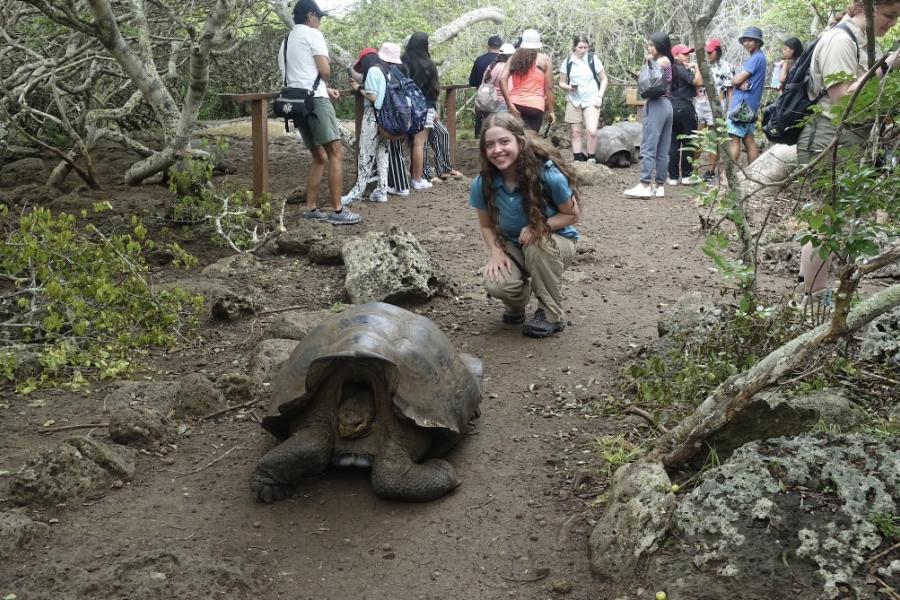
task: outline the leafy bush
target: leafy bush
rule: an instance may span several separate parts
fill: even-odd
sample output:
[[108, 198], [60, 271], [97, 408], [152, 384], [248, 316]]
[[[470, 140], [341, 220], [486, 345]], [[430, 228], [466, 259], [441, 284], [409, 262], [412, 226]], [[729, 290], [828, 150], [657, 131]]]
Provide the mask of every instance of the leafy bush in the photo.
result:
[[[72, 214], [53, 214], [43, 207], [23, 213], [15, 223], [6, 205], [0, 205], [0, 222], [3, 226], [4, 242], [0, 248], [0, 378], [14, 383], [20, 392], [26, 393], [40, 387], [77, 386], [84, 383], [87, 375], [94, 374], [102, 379], [119, 375], [129, 368], [134, 350], [151, 346], [170, 346], [196, 325], [203, 299], [178, 289], [158, 290], [153, 288], [143, 252], [155, 248], [155, 243], [147, 238], [147, 231], [134, 216], [128, 233], [104, 233], [90, 222], [80, 223]], [[196, 261], [174, 244], [175, 265], [188, 265]], [[25, 369], [21, 358], [36, 354], [39, 368]], [[94, 207], [98, 211], [112, 208], [107, 202]]]
[[770, 352], [799, 333], [800, 327], [791, 311], [774, 312], [762, 309], [749, 313], [737, 311], [732, 318], [719, 323], [709, 331], [700, 335], [689, 332], [675, 335], [668, 350], [661, 354], [654, 354], [628, 365], [624, 371], [627, 383], [636, 393], [637, 401], [648, 406], [663, 406], [674, 405], [690, 409], [702, 402], [710, 392], [729, 377], [749, 368]]
[[251, 191], [226, 184], [217, 188], [212, 184], [213, 165], [209, 159], [186, 157], [177, 168], [173, 167], [169, 172], [169, 189], [172, 194], [167, 217], [174, 222], [207, 225], [214, 234], [213, 240], [219, 244], [226, 245], [239, 252], [251, 251], [259, 247], [265, 240], [283, 230], [283, 202], [281, 214], [276, 218], [270, 196], [255, 200]]

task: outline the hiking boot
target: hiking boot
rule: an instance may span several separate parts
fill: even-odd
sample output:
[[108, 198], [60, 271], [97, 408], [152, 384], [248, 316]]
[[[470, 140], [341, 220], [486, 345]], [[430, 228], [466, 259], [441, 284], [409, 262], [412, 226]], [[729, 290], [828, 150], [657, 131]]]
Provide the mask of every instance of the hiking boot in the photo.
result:
[[573, 155], [574, 161], [581, 162], [586, 162], [588, 158], [586, 154], [580, 152], [578, 153], [574, 153]]
[[393, 187], [387, 187], [387, 194], [396, 196], [401, 197], [408, 197], [410, 193], [409, 189], [399, 190]]
[[542, 338], [547, 337], [556, 332], [564, 330], [565, 324], [563, 321], [548, 321], [543, 309], [537, 309], [532, 317], [525, 322], [523, 326], [523, 334], [529, 337], [538, 338]]
[[514, 309], [507, 307], [503, 313], [502, 318], [502, 322], [505, 324], [516, 325], [524, 323], [525, 319], [525, 313], [524, 309]]
[[329, 213], [325, 211], [320, 210], [316, 209], [306, 210], [302, 213], [302, 219], [319, 220], [325, 220], [329, 219]]
[[713, 183], [715, 181], [716, 175], [713, 171], [707, 171], [703, 173], [703, 179], [709, 183]]
[[380, 189], [375, 189], [370, 195], [368, 199], [370, 202], [381, 203], [386, 203], [388, 200], [387, 195], [385, 191]]
[[335, 225], [350, 225], [359, 223], [361, 219], [360, 215], [352, 212], [346, 209], [345, 209], [340, 212], [334, 212], [328, 213], [327, 219], [330, 224]]
[[423, 179], [418, 180], [414, 179], [411, 182], [411, 188], [414, 190], [419, 190], [431, 188], [434, 184], [430, 182]]

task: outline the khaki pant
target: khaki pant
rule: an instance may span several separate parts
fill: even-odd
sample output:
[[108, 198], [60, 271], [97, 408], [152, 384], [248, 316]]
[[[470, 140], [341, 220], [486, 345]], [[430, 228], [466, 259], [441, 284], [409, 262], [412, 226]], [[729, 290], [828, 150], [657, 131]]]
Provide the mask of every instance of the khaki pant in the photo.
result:
[[484, 280], [484, 287], [491, 296], [501, 301], [509, 308], [516, 311], [525, 311], [533, 292], [538, 302], [538, 307], [543, 309], [549, 321], [560, 321], [564, 319], [565, 312], [561, 304], [561, 295], [560, 291], [562, 275], [574, 258], [576, 250], [576, 241], [553, 233], [549, 240], [545, 240], [542, 245], [534, 244], [523, 249], [510, 242], [506, 242], [506, 252], [529, 272], [529, 279], [513, 261], [512, 272], [500, 281]]
[[[798, 164], [804, 165], [810, 162], [831, 143], [837, 132], [837, 126], [827, 117], [820, 115], [815, 115], [804, 127], [799, 137], [797, 145], [797, 152]], [[865, 127], [857, 129], [847, 129], [842, 132], [837, 146], [841, 148], [854, 145], [862, 147], [866, 143], [869, 127]], [[830, 164], [830, 157], [824, 157], [822, 164]]]

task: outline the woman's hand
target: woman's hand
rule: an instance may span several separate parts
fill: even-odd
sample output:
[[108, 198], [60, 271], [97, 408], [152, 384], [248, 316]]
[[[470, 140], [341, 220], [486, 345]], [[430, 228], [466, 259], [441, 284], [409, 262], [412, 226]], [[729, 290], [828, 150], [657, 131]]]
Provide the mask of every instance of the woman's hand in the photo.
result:
[[539, 241], [539, 236], [537, 236], [533, 230], [530, 225], [522, 228], [520, 232], [518, 240], [523, 248], [531, 245]]
[[340, 94], [339, 90], [332, 88], [327, 88], [328, 93], [331, 98], [331, 99], [335, 100], [339, 99], [340, 95]]
[[491, 255], [484, 269], [484, 276], [490, 281], [501, 281], [507, 276], [512, 273], [512, 264], [510, 258], [504, 253], [494, 251]]
[[546, 114], [548, 118], [548, 122], [552, 125], [556, 120], [555, 112], [552, 107], [551, 107], [546, 110]]
[[507, 107], [507, 112], [516, 117], [521, 118], [521, 114], [516, 108], [513, 104], [508, 104]]
[[599, 95], [595, 96], [594, 105], [598, 109], [602, 107], [603, 97]]

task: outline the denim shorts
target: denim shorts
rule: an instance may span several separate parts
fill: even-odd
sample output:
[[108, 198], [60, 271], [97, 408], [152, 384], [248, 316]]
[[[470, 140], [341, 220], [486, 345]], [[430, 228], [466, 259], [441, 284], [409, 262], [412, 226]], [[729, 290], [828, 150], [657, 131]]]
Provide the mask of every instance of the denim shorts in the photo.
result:
[[739, 123], [733, 122], [730, 118], [726, 118], [726, 129], [728, 134], [737, 137], [744, 138], [755, 133], [756, 122], [746, 123]]

